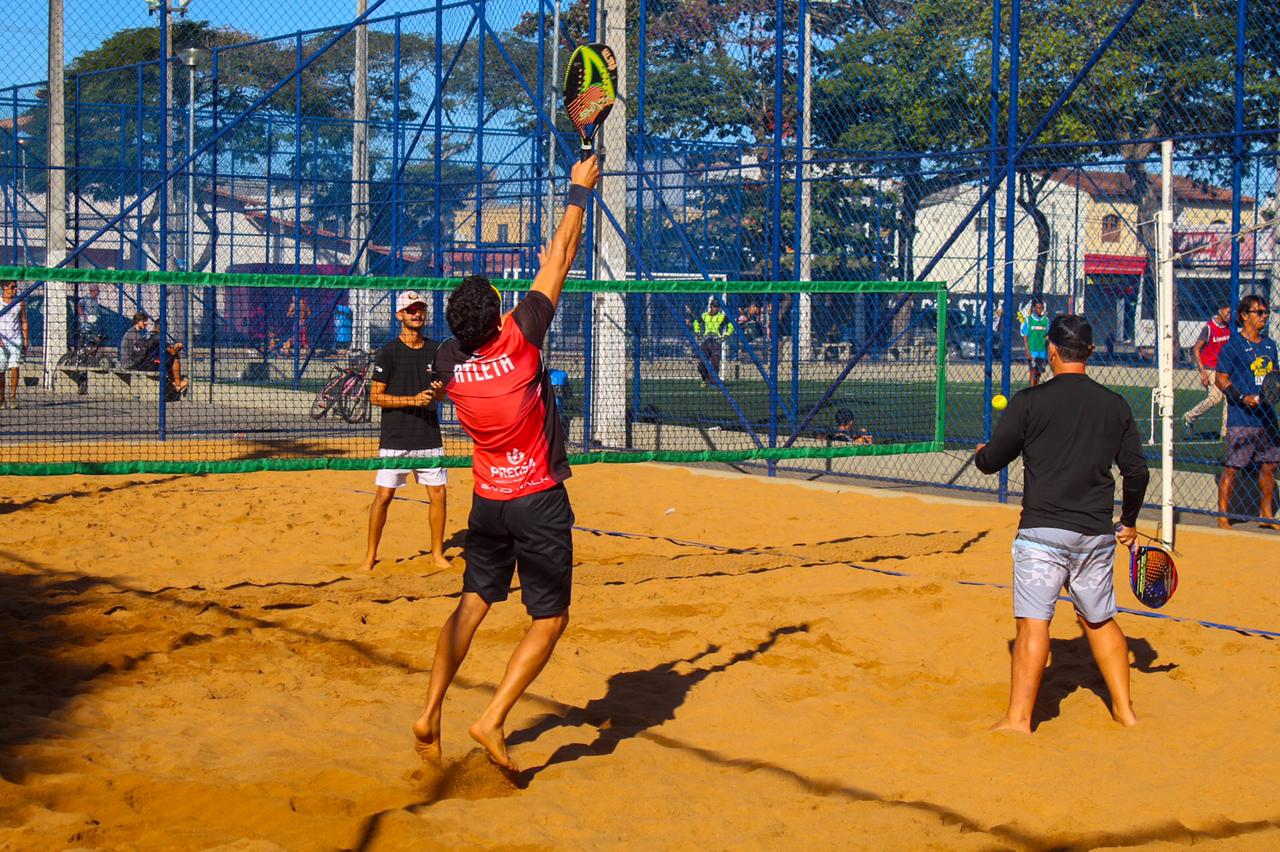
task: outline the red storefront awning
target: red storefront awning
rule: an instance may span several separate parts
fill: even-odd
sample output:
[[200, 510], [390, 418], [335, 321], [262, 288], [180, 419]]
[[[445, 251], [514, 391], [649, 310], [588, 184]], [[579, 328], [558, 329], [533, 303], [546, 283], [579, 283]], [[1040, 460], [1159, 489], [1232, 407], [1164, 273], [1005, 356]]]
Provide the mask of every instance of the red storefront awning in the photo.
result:
[[1135, 256], [1086, 253], [1084, 257], [1084, 270], [1086, 275], [1107, 275], [1140, 276], [1144, 273], [1147, 261], [1146, 256]]

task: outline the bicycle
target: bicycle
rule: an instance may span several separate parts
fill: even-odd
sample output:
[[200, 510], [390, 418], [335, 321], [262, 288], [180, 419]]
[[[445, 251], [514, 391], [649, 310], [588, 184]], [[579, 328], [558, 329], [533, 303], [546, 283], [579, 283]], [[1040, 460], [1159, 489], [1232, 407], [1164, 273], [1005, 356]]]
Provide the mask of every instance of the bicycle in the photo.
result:
[[329, 378], [314, 399], [310, 412], [312, 419], [321, 420], [332, 410], [345, 421], [353, 424], [367, 422], [371, 419], [371, 404], [368, 393], [369, 387], [368, 375], [373, 362], [371, 352], [353, 352], [346, 367], [333, 366], [334, 375]]
[[68, 368], [111, 369], [116, 366], [116, 352], [110, 347], [106, 346], [106, 336], [101, 334], [82, 335], [74, 346], [61, 357], [57, 364], [57, 368]]

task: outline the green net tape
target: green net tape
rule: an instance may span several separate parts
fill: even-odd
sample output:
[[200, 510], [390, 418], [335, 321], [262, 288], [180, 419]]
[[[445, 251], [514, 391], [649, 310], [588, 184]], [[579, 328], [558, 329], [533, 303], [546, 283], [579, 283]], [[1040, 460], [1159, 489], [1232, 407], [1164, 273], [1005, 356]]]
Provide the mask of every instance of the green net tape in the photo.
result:
[[[47, 281], [82, 283], [183, 286], [188, 287], [233, 287], [402, 290], [436, 291], [453, 289], [460, 279], [421, 277], [397, 277], [290, 274], [196, 272], [0, 266], [0, 280]], [[935, 293], [945, 290], [945, 283], [938, 282], [848, 281], [716, 281], [700, 279], [676, 280], [639, 280], [617, 281], [571, 279], [565, 282], [564, 292], [663, 293], [729, 293], [752, 294], [787, 293]], [[517, 292], [527, 290], [532, 282], [526, 279], [495, 279], [492, 283], [500, 290]]]
[[[187, 474], [191, 475], [275, 471], [353, 470], [399, 469], [404, 467], [405, 459], [381, 458], [316, 457], [312, 458], [263, 458], [225, 461], [205, 460], [186, 461], [146, 460], [111, 462], [22, 462], [0, 463], [0, 475], [29, 476], [153, 474]], [[570, 454], [569, 459], [572, 465], [654, 462], [686, 464], [710, 462], [714, 463], [891, 455], [942, 451], [942, 442], [931, 442], [792, 448], [766, 448], [738, 451], [601, 451]], [[436, 459], [414, 459], [414, 467], [470, 467], [472, 459], [466, 456], [449, 456]]]

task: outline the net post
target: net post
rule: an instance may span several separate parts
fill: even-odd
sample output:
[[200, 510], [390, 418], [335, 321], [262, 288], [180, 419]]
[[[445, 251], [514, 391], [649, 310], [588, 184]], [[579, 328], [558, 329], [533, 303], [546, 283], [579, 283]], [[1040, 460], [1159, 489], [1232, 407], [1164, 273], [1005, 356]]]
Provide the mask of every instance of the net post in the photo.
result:
[[1174, 545], [1175, 529], [1174, 506], [1174, 353], [1178, 343], [1175, 315], [1175, 290], [1173, 256], [1173, 175], [1172, 167], [1173, 141], [1165, 139], [1161, 145], [1162, 174], [1161, 207], [1158, 216], [1159, 275], [1157, 292], [1158, 336], [1158, 387], [1161, 428], [1161, 511], [1160, 536], [1162, 543], [1171, 549]]
[[[627, 127], [628, 64], [625, 3], [621, 0], [604, 0], [599, 6], [598, 34], [613, 50], [617, 64], [618, 99], [609, 120], [601, 127], [599, 140], [602, 171], [595, 207], [596, 221], [594, 248], [595, 278], [616, 281], [628, 281], [628, 249], [623, 235], [605, 219], [604, 210], [618, 211], [619, 223], [625, 228], [625, 218], [620, 214], [627, 209]], [[590, 416], [591, 430], [584, 437], [588, 451], [593, 442], [605, 447], [625, 446], [627, 425], [626, 404], [628, 377], [625, 355], [629, 352], [625, 331], [627, 323], [626, 296], [619, 291], [592, 294], [589, 321], [593, 323], [592, 393], [593, 409]]]

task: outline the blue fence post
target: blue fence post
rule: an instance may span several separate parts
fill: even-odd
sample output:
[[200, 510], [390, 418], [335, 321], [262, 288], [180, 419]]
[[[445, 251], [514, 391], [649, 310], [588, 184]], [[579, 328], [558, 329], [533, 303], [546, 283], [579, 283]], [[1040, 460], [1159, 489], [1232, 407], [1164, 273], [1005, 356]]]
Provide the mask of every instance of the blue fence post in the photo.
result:
[[[1234, 75], [1234, 103], [1232, 149], [1232, 204], [1231, 235], [1240, 234], [1241, 220], [1241, 197], [1244, 161], [1244, 81], [1246, 54], [1245, 48], [1247, 0], [1236, 0], [1236, 29]], [[1240, 244], [1238, 239], [1231, 239], [1231, 264], [1230, 275], [1232, 299], [1232, 315], [1236, 317], [1240, 293]]]
[[[169, 125], [170, 117], [166, 93], [168, 89], [168, 63], [170, 47], [168, 41], [168, 19], [169, 13], [167, 0], [160, 2], [160, 30], [159, 93], [161, 118], [158, 139], [158, 151], [160, 158], [160, 171], [163, 185], [158, 193], [159, 215], [159, 266], [162, 271], [168, 270], [168, 216], [169, 167], [170, 155]], [[167, 388], [168, 363], [167, 348], [167, 316], [168, 312], [167, 285], [162, 284], [159, 289], [160, 306], [158, 324], [159, 345], [158, 410], [158, 432], [160, 441], [166, 440]]]
[[[802, 249], [799, 231], [804, 228], [805, 198], [809, 198], [809, 207], [812, 211], [811, 186], [807, 183], [805, 164], [808, 153], [803, 145], [809, 130], [805, 121], [808, 105], [805, 100], [805, 81], [811, 74], [811, 70], [806, 66], [804, 45], [809, 44], [812, 35], [807, 30], [808, 16], [808, 0], [799, 0], [797, 15], [799, 49], [797, 51], [797, 105], [795, 187], [795, 215], [796, 229], [794, 260], [794, 277], [797, 282], [802, 279]], [[802, 298], [809, 300], [809, 324], [812, 329], [813, 295], [801, 296], [797, 294], [791, 303], [792, 326], [791, 391], [791, 431], [797, 429], [799, 416], [800, 352], [801, 333], [798, 301]], [[810, 214], [808, 227], [812, 233], [812, 218]]]
[[[993, 192], [988, 198], [986, 240], [986, 285], [984, 346], [984, 362], [983, 441], [989, 441], [992, 428], [991, 398], [993, 394], [993, 332], [1000, 330], [1000, 326], [993, 325], [995, 314], [994, 296], [995, 278], [995, 196]], [[1000, 68], [1001, 48], [1000, 44], [1002, 8], [1000, 0], [992, 0], [991, 67], [990, 85], [988, 179], [993, 186], [998, 179]], [[1010, 321], [1006, 315], [1005, 322]]]
[[[390, 265], [391, 275], [395, 276], [400, 274], [401, 206], [400, 202], [402, 163], [401, 158], [401, 108], [400, 101], [401, 79], [401, 43], [402, 17], [397, 15], [394, 22], [393, 43], [393, 62], [392, 129], [393, 138], [391, 172], [391, 211]], [[367, 240], [372, 244], [373, 234], [365, 235]]]
[[[435, 260], [435, 269], [437, 277], [444, 277], [445, 269], [443, 253], [441, 176], [442, 162], [443, 124], [442, 112], [443, 90], [447, 82], [443, 76], [443, 4], [438, 3], [435, 12], [434, 77], [436, 88], [435, 100], [438, 105], [435, 118], [433, 162], [433, 253]], [[442, 310], [440, 294], [437, 294], [437, 314]]]
[[[1020, 61], [1020, 28], [1021, 0], [1012, 0], [1011, 7], [1009, 92], [1005, 187], [1006, 193], [1005, 203], [1006, 225], [1004, 232], [1004, 300], [1008, 311], [1012, 309], [1014, 294], [1014, 262], [1016, 207], [1016, 187], [1018, 156], [1018, 112]], [[1003, 394], [1008, 397], [1011, 385], [1012, 315], [1004, 327], [1004, 369], [1001, 384]], [[1001, 470], [999, 477], [998, 496], [1000, 502], [1008, 502], [1008, 473], [1006, 468]]]
[[12, 162], [13, 232], [10, 262], [14, 265], [19, 264], [18, 246], [21, 239], [19, 228], [19, 195], [18, 188], [24, 176], [21, 170], [21, 164], [22, 158], [17, 128], [19, 127], [18, 89], [15, 85], [12, 89], [11, 125], [14, 129], [12, 136]]
[[475, 175], [476, 183], [474, 244], [475, 248], [473, 272], [483, 275], [487, 270], [487, 264], [482, 256], [483, 237], [482, 222], [485, 185], [484, 180], [484, 120], [486, 72], [485, 63], [486, 30], [485, 25], [487, 3], [479, 3], [476, 10], [482, 24], [477, 30], [477, 54], [476, 158]]
[[[772, 279], [778, 281], [781, 275], [782, 180], [784, 81], [784, 43], [785, 35], [784, 0], [776, 0], [775, 7], [776, 20], [774, 70], [774, 135], [772, 172], [772, 216], [771, 229]], [[769, 361], [769, 447], [777, 446], [779, 394], [779, 339], [781, 332], [781, 321], [778, 296], [774, 292], [770, 297], [771, 327]], [[767, 467], [769, 477], [776, 475], [776, 461], [769, 459]]]
[[[120, 212], [124, 209], [128, 167], [127, 125], [128, 117], [127, 107], [122, 105], [119, 110], [120, 121], [118, 174], [119, 180], [119, 195], [118, 200]], [[120, 235], [117, 265], [121, 270], [125, 268], [127, 225], [122, 221], [120, 227]], [[121, 309], [123, 297], [123, 285], [118, 285], [117, 292], [121, 300]]]
[[[302, 168], [301, 163], [302, 109], [302, 76], [303, 46], [301, 32], [295, 38], [295, 92], [294, 161], [293, 166], [294, 188], [294, 275], [301, 274], [301, 246], [302, 242], [301, 215]], [[301, 381], [301, 354], [302, 296], [299, 288], [295, 287], [292, 295], [293, 320], [291, 332], [293, 340], [293, 388], [298, 391]]]

